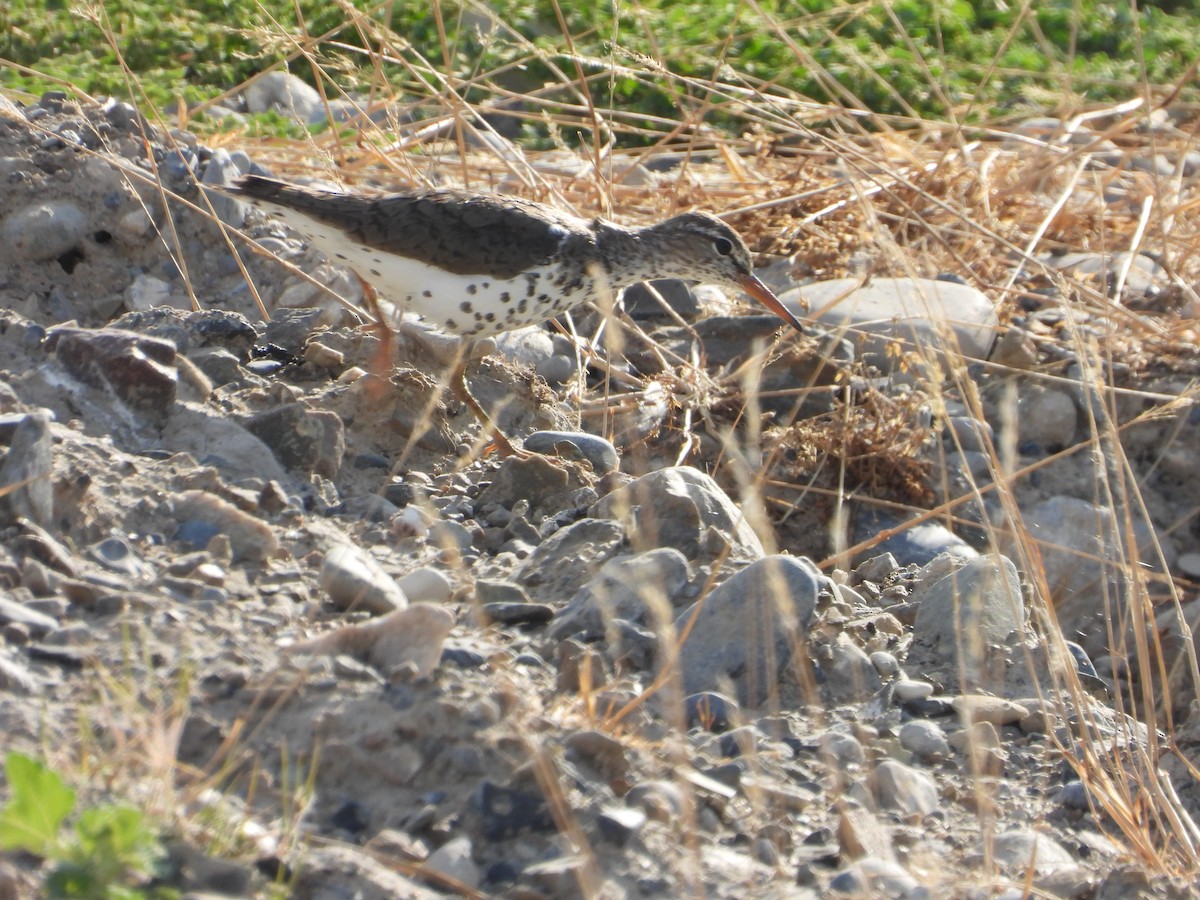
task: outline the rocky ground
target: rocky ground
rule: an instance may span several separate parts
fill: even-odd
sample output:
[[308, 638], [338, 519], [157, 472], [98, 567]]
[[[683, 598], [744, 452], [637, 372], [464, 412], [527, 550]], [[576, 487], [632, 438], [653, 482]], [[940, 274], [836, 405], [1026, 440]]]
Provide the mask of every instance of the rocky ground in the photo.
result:
[[[869, 338], [851, 342], [824, 316], [808, 342], [780, 344], [757, 370], [768, 431], [757, 446], [732, 425], [735, 394], [696, 403], [691, 428], [677, 429], [681, 371], [663, 359], [694, 359], [698, 339], [710, 373], [733, 370], [779, 331], [773, 318], [713, 313], [713, 296], [672, 289], [673, 320], [638, 300], [631, 312], [648, 333], [611, 358], [618, 398], [579, 427], [576, 347], [544, 328], [509, 336], [471, 371], [472, 388], [509, 432], [558, 457], [501, 460], [481, 453], [478, 424], [440, 389], [454, 348], [407, 322], [392, 335], [360, 326], [356, 283], [271, 222], [251, 221], [249, 232], [276, 260], [254, 253], [188, 202], [240, 227], [245, 209], [196, 185], [220, 186], [251, 165], [249, 158], [150, 132], [129, 105], [84, 106], [52, 94], [29, 106], [0, 108], [0, 484], [1, 723], [8, 747], [43, 757], [94, 803], [116, 796], [154, 812], [171, 849], [161, 883], [199, 896], [410, 897], [457, 895], [523, 897], [1024, 896], [1190, 896], [1184, 861], [1200, 850], [1188, 654], [1193, 606], [1175, 612], [1164, 575], [1199, 578], [1200, 421], [1187, 404], [1145, 421], [1137, 415], [1189, 390], [1187, 367], [1140, 367], [1128, 394], [1091, 389], [1085, 359], [1062, 340], [1064, 297], [1046, 289], [1003, 331], [989, 298], [962, 283], [875, 279], [854, 322]], [[859, 502], [839, 535], [830, 493], [801, 494], [803, 461], [847, 386], [875, 399], [856, 409], [877, 425], [886, 407], [913, 453], [879, 461], [891, 497], [971, 496], [955, 513], [903, 531], [887, 508]], [[894, 363], [895, 336], [870, 324], [929, 299], [952, 312], [963, 353], [1004, 363], [971, 369], [979, 392], [929, 392], [918, 378], [864, 377]], [[1173, 743], [1125, 713], [1150, 683], [1128, 659], [1142, 594], [1164, 655], [1153, 689], [1172, 688]], [[1048, 260], [1084, 279], [1114, 269], [1145, 304], [1169, 292], [1155, 261], [1082, 254]], [[1095, 487], [1114, 446], [1085, 443], [1098, 405], [1114, 411], [1143, 503]], [[27, 855], [0, 856], [0, 896], [36, 896], [45, 864]], [[992, 491], [997, 455], [1036, 474]], [[1041, 547], [1037, 571], [1012, 524], [1018, 514]], [[1136, 174], [1109, 180], [1111, 203], [1130, 202]], [[1132, 580], [1128, 541], [1157, 537]], [[810, 305], [847, 291], [829, 283], [801, 288]], [[836, 545], [868, 548], [819, 568]], [[1065, 645], [1049, 623], [1041, 597], [1051, 597]], [[782, 388], [810, 385], [801, 402]]]

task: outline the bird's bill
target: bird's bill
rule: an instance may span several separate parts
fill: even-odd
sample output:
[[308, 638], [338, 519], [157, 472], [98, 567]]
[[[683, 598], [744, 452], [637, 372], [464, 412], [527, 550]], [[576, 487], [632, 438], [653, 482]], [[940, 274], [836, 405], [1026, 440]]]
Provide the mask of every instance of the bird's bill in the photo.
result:
[[801, 333], [804, 333], [803, 325], [792, 312], [788, 310], [775, 294], [759, 279], [752, 274], [741, 277], [740, 285], [744, 291], [768, 309], [773, 312]]

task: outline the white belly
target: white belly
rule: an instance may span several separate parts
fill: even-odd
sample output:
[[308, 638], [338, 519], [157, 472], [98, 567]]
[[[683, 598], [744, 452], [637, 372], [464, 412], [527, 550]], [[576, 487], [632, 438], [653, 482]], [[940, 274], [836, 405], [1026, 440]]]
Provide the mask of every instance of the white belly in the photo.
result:
[[341, 231], [296, 211], [264, 201], [254, 201], [255, 206], [268, 211], [280, 219], [333, 262], [348, 267], [400, 309], [416, 313], [439, 330], [463, 336], [482, 336], [536, 324], [591, 299], [585, 283], [568, 283], [572, 274], [556, 264], [540, 271], [504, 280], [487, 275], [456, 275], [414, 259], [397, 256], [357, 244]]

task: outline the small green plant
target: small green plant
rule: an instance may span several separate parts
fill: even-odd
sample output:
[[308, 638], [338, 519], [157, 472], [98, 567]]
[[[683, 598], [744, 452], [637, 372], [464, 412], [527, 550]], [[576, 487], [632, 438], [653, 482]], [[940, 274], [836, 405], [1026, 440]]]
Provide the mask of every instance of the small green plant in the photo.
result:
[[65, 784], [60, 775], [37, 760], [15, 751], [6, 756], [6, 772], [11, 798], [0, 812], [0, 849], [23, 850], [54, 862], [45, 886], [48, 897], [114, 900], [166, 896], [165, 892], [137, 887], [148, 879], [164, 852], [160, 840], [138, 809], [110, 803], [81, 811], [70, 826], [64, 827], [75, 806], [76, 792]]

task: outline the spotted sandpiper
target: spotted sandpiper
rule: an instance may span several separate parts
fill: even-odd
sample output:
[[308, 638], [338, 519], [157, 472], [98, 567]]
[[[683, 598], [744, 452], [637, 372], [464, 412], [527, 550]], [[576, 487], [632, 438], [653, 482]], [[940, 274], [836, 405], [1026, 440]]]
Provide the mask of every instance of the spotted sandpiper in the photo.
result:
[[[535, 324], [591, 301], [609, 301], [626, 285], [653, 279], [674, 278], [709, 283], [747, 293], [801, 332], [802, 324], [753, 273], [749, 249], [732, 227], [703, 212], [687, 212], [650, 226], [630, 228], [603, 220], [576, 217], [546, 205], [515, 197], [442, 189], [380, 194], [342, 193], [296, 185], [248, 174], [231, 187], [234, 193], [282, 220], [332, 261], [348, 266], [369, 286], [380, 291], [402, 309], [415, 312], [439, 330], [472, 339]], [[515, 452], [466, 387], [463, 363], [458, 364], [450, 385], [484, 424], [501, 452]]]

